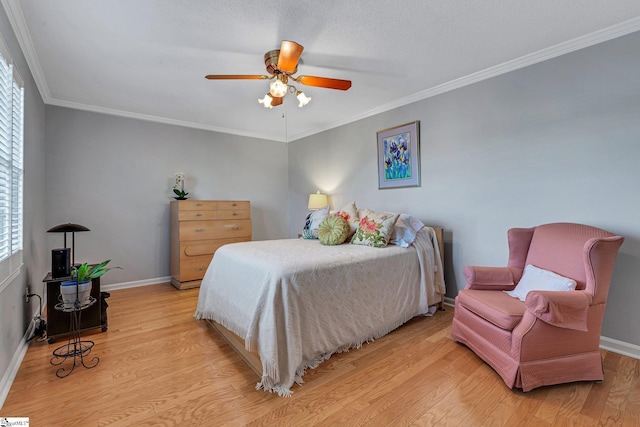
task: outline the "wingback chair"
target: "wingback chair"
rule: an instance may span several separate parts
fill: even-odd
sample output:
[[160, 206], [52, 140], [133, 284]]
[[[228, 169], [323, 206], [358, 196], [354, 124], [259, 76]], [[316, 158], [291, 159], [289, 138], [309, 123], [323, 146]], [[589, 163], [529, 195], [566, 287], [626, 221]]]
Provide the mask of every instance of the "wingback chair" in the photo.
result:
[[[453, 339], [467, 346], [496, 371], [510, 388], [517, 387], [526, 392], [540, 386], [586, 380], [603, 380], [603, 371], [599, 343], [602, 322], [616, 254], [624, 239], [611, 233], [591, 226], [568, 223], [553, 223], [530, 228], [513, 228], [508, 231], [509, 258], [507, 267], [465, 267], [466, 286], [456, 297], [452, 333]], [[501, 291], [514, 289], [522, 277], [525, 267], [530, 264], [576, 281], [576, 289], [568, 291], [533, 290], [528, 293], [524, 302]]]

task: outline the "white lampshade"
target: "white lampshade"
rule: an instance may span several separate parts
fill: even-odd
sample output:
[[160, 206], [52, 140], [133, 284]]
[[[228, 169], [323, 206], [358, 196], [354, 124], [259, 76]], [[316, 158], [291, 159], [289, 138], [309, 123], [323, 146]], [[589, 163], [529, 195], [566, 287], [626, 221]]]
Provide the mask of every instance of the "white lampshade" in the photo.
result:
[[298, 91], [297, 94], [297, 99], [299, 100], [299, 104], [298, 107], [302, 107], [309, 103], [309, 100], [310, 102], [312, 98], [311, 97], [307, 97], [302, 91]]
[[274, 107], [272, 105], [273, 98], [269, 95], [271, 94], [266, 94], [264, 98], [262, 99], [258, 99], [258, 102], [262, 104], [266, 108], [270, 108]]
[[308, 209], [311, 210], [317, 210], [322, 208], [328, 205], [327, 195], [325, 194], [321, 194], [318, 190], [318, 192], [314, 194], [310, 194], [308, 204]]

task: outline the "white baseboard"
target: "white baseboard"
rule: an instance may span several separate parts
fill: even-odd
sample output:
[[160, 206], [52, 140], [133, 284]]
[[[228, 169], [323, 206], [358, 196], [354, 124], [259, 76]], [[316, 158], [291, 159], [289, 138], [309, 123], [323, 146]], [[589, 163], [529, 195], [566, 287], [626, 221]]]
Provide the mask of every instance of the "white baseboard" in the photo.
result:
[[[600, 347], [601, 349], [609, 351], [637, 359], [640, 359], [640, 346], [633, 344], [610, 338], [602, 336], [600, 338]], [[455, 303], [455, 299], [445, 296], [444, 300], [444, 304], [448, 306], [454, 307]]]
[[609, 351], [637, 359], [640, 359], [640, 346], [625, 342], [614, 339], [601, 336], [600, 339], [600, 348]]
[[27, 341], [35, 327], [35, 319], [32, 319], [29, 326], [16, 350], [4, 375], [0, 381], [0, 409], [2, 408], [15, 378], [30, 344]]
[[101, 291], [111, 291], [115, 290], [132, 288], [151, 285], [156, 284], [167, 283], [171, 283], [171, 276], [162, 277], [142, 280], [137, 281], [127, 282], [112, 284], [105, 285], [101, 284]]

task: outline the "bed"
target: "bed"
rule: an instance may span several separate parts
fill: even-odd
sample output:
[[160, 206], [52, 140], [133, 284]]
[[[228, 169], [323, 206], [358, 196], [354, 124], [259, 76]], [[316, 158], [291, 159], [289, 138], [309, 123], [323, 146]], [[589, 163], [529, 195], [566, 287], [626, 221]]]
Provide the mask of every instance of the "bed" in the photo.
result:
[[351, 349], [389, 333], [415, 316], [433, 314], [435, 306], [442, 304], [445, 291], [442, 257], [442, 229], [423, 227], [409, 248], [392, 245], [382, 248], [345, 244], [334, 246], [323, 246], [318, 240], [290, 239], [236, 243], [223, 246], [216, 253], [202, 281], [195, 318], [207, 320], [236, 350], [260, 378], [257, 388], [289, 396], [294, 383], [301, 383], [305, 370], [314, 368], [335, 353]]

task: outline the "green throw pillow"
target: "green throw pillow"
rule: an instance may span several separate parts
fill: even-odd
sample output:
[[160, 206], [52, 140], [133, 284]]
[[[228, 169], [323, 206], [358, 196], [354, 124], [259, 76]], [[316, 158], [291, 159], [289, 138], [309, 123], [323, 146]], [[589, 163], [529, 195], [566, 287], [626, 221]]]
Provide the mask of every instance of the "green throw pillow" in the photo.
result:
[[343, 243], [348, 237], [350, 230], [349, 223], [343, 217], [335, 215], [330, 215], [322, 221], [318, 229], [318, 238], [323, 245], [338, 245]]

